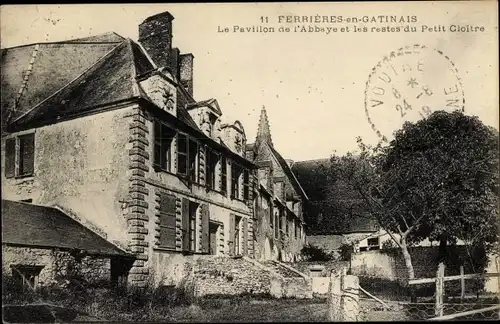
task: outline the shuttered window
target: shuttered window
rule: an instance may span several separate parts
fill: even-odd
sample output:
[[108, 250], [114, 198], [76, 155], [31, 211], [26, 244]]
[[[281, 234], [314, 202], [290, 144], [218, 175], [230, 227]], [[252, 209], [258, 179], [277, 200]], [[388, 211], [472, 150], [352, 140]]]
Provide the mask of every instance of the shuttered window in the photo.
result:
[[35, 152], [34, 133], [33, 133], [7, 139], [5, 143], [5, 174], [6, 178], [11, 178], [17, 176], [31, 176], [34, 172], [34, 158]]
[[210, 245], [209, 236], [209, 227], [210, 225], [209, 220], [210, 216], [209, 211], [209, 206], [208, 204], [204, 204], [200, 206], [201, 210], [201, 232], [202, 230], [201, 237], [201, 252], [204, 253], [209, 253], [209, 243]]
[[230, 214], [229, 221], [229, 230], [228, 247], [229, 247], [228, 251], [228, 255], [230, 256], [234, 256], [235, 254], [235, 245], [234, 247], [235, 239], [235, 229], [236, 217], [234, 214]]
[[216, 168], [219, 158], [219, 154], [207, 148], [206, 157], [206, 186], [211, 189], [215, 189], [216, 178], [216, 174], [215, 172]]
[[221, 186], [220, 190], [225, 194], [227, 193], [227, 164], [226, 157], [222, 156], [220, 161], [221, 165]]
[[185, 251], [189, 251], [190, 249], [191, 242], [190, 235], [190, 227], [189, 206], [189, 200], [186, 198], [182, 198], [182, 250]]
[[15, 176], [15, 172], [16, 150], [16, 139], [14, 138], [8, 138], [10, 139], [6, 139], [5, 146], [5, 177], [7, 178], [11, 178]]
[[188, 179], [193, 182], [197, 182], [198, 181], [197, 172], [196, 168], [197, 168], [198, 152], [198, 143], [192, 140], [188, 140]]
[[182, 134], [178, 134], [177, 146], [177, 173], [181, 175], [187, 175], [188, 171], [188, 164], [187, 160], [188, 150], [188, 141], [186, 135]]
[[160, 217], [160, 247], [172, 249], [175, 249], [176, 237], [176, 229], [175, 196], [164, 193], [161, 194], [159, 217]]
[[235, 198], [238, 199], [240, 198], [239, 189], [240, 191], [239, 181], [242, 171], [241, 167], [235, 163], [232, 163], [231, 172], [231, 198]]
[[248, 255], [248, 222], [247, 218], [243, 218], [242, 221], [242, 233], [243, 255]]
[[243, 198], [244, 200], [248, 200], [250, 197], [250, 177], [249, 170], [245, 169], [243, 172]]

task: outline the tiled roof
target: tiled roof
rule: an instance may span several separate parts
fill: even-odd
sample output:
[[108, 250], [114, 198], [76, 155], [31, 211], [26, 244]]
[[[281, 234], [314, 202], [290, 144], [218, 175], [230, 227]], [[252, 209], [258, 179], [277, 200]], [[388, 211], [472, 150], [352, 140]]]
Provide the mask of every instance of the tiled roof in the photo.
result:
[[2, 200], [2, 213], [1, 217], [2, 221], [2, 244], [12, 244], [26, 246], [67, 249], [77, 249], [91, 254], [107, 256], [132, 256], [95, 233], [58, 209], [50, 207], [6, 200]]

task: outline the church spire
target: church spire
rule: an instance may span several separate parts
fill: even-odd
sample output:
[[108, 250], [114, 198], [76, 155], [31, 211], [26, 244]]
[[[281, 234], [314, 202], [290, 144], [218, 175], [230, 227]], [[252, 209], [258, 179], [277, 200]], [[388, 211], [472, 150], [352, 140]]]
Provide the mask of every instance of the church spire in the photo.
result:
[[270, 128], [265, 106], [262, 106], [259, 122], [258, 127], [256, 139], [256, 146], [259, 146], [262, 142], [266, 142], [272, 147], [273, 145], [271, 137]]

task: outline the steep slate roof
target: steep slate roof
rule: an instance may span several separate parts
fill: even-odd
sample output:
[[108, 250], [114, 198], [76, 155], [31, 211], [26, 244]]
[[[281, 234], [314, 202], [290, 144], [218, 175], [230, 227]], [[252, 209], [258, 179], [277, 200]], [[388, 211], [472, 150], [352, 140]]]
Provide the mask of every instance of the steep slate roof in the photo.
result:
[[2, 200], [2, 213], [1, 217], [2, 221], [2, 244], [12, 244], [26, 246], [67, 249], [76, 249], [84, 251], [90, 254], [106, 256], [132, 256], [87, 228], [58, 209], [50, 207], [6, 200]]
[[[48, 43], [46, 44], [36, 44], [5, 49], [2, 50], [1, 65], [1, 82], [2, 94], [1, 98], [2, 120], [7, 116], [8, 108], [13, 108], [22, 85], [26, 86], [23, 91], [12, 118], [18, 117], [67, 84], [84, 72], [88, 67], [94, 64], [103, 56], [120, 43]], [[30, 61], [34, 62], [31, 66]]]
[[[362, 199], [353, 194], [349, 189], [344, 187], [341, 182], [336, 184], [339, 186], [339, 191], [345, 194], [344, 196], [336, 197], [337, 201], [347, 201], [353, 207], [351, 211], [349, 226], [340, 233], [338, 232], [332, 233], [326, 230], [322, 232], [319, 228], [314, 232], [321, 232], [325, 234], [332, 234], [365, 233], [371, 233], [379, 230], [379, 224], [371, 216], [369, 210], [365, 209]], [[312, 170], [316, 169], [322, 166], [328, 168], [331, 162], [329, 158], [323, 158], [325, 159], [320, 159], [301, 161], [296, 161], [291, 169], [297, 177], [302, 179], [304, 183], [312, 183], [304, 179], [310, 175]], [[309, 186], [309, 188], [310, 200], [313, 202], [321, 202]]]
[[276, 151], [272, 145], [268, 145], [272, 153], [282, 168], [283, 170], [290, 180], [291, 183], [295, 190], [298, 192], [307, 200], [309, 199], [307, 195], [303, 189], [295, 175], [292, 171], [289, 165], [283, 157]]
[[[142, 98], [153, 103], [136, 82], [136, 77], [152, 71], [154, 67], [147, 55], [138, 44], [113, 32], [104, 34], [54, 43], [45, 43], [2, 49], [1, 66], [1, 77], [2, 95], [1, 99], [2, 117], [2, 129], [6, 124], [7, 118], [11, 114], [10, 123], [15, 126], [30, 123], [52, 122], [63, 116], [78, 115], [103, 106], [135, 98]], [[200, 130], [183, 105], [178, 105], [178, 118], [193, 129]], [[188, 104], [196, 101], [178, 84], [178, 97]], [[25, 89], [18, 95], [23, 84]], [[19, 98], [17, 107], [14, 103]], [[12, 112], [13, 107], [17, 108]]]
[[129, 99], [138, 95], [134, 92], [135, 80], [135, 76], [131, 67], [134, 66], [134, 58], [130, 46], [130, 39], [119, 44], [111, 51], [106, 54], [87, 70], [74, 80], [54, 93], [32, 109], [14, 121], [14, 123], [28, 123], [58, 118], [58, 116], [71, 115], [82, 113], [93, 108], [110, 103]]
[[125, 40], [125, 38], [121, 36], [114, 32], [109, 32], [101, 34], [90, 36], [89, 37], [73, 39], [65, 41], [63, 42], [66, 43], [91, 43], [95, 42], [100, 43], [107, 43], [105, 42], [114, 43], [119, 43]]

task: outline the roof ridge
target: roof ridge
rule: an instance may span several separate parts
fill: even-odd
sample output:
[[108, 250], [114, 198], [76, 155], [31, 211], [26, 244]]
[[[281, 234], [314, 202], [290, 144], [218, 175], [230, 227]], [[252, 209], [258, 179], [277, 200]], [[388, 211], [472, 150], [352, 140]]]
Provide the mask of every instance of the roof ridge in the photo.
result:
[[46, 98], [40, 102], [32, 108], [28, 110], [13, 121], [12, 123], [15, 123], [36, 109], [44, 103], [50, 99], [72, 84], [82, 76], [89, 71], [94, 67], [100, 63], [106, 60], [112, 53], [116, 51], [116, 49], [124, 43], [125, 42], [121, 42], [96, 61], [95, 63], [91, 65], [81, 73], [75, 77], [75, 78]]
[[132, 74], [131, 72], [132, 91], [135, 97], [140, 95], [140, 91], [139, 86], [136, 79], [137, 75], [137, 71], [136, 62], [135, 64], [136, 59], [133, 48], [132, 47], [132, 41], [129, 37], [126, 39], [127, 45], [128, 49], [129, 47], [130, 54], [132, 57], [132, 62], [131, 66]]
[[94, 233], [102, 238], [111, 244], [112, 244], [121, 250], [126, 253], [128, 253], [125, 249], [114, 242], [110, 241], [107, 236], [107, 234], [96, 225], [92, 222], [86, 219], [82, 220], [79, 216], [73, 213], [68, 211], [64, 208], [56, 204], [52, 206], [47, 206], [45, 207], [52, 208], [58, 210], [88, 230]]
[[[64, 44], [118, 44], [125, 40], [126, 38], [120, 35], [113, 31], [114, 32], [107, 32], [91, 36], [72, 39], [68, 39], [59, 41], [43, 42], [37, 42], [25, 44], [22, 44], [14, 46], [9, 47], [1, 48], [3, 50], [7, 50], [19, 48], [24, 47], [39, 45]], [[123, 39], [124, 40], [118, 41], [106, 41], [84, 42], [80, 42], [77, 40], [82, 40], [86, 38], [94, 37], [102, 35], [106, 35], [107, 34], [114, 34], [119, 37]]]
[[138, 42], [132, 41], [136, 44], [137, 44], [140, 49], [152, 65], [155, 71], [156, 69], [157, 71], [158, 67], [147, 52], [144, 48], [140, 42]]
[[[290, 174], [291, 174], [293, 179], [298, 186], [301, 192], [308, 201], [309, 199], [305, 191], [296, 177], [291, 168], [286, 161], [281, 155], [273, 146], [268, 143], [266, 143], [271, 150], [271, 151], [278, 161], [282, 166], [284, 168], [288, 169]], [[281, 159], [280, 158], [285, 161], [284, 166], [281, 164], [284, 164], [279, 161]]]

